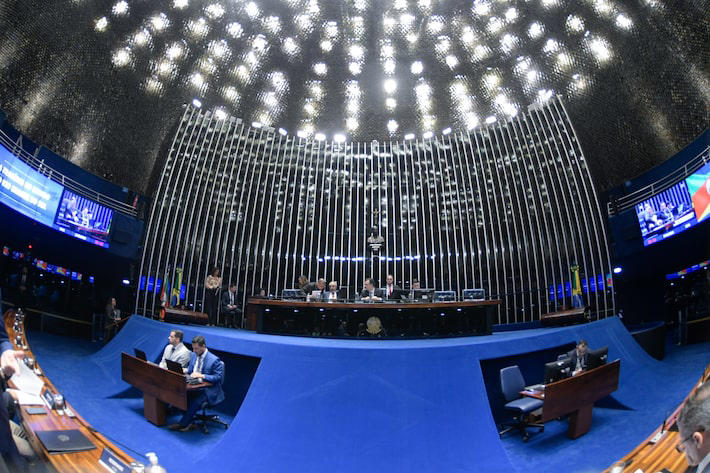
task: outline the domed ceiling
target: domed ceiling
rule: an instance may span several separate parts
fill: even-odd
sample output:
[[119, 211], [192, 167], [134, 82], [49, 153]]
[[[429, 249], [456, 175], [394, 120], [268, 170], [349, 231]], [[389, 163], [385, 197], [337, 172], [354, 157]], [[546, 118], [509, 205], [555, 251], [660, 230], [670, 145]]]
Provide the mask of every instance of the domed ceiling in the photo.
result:
[[708, 1], [528, 0], [123, 0], [25, 0], [0, 3], [0, 106], [11, 124], [25, 134], [90, 171], [138, 191], [147, 192], [151, 174], [185, 102], [192, 103], [221, 117], [230, 115], [301, 138], [354, 141], [420, 139], [468, 130], [509, 119], [555, 94], [563, 97], [600, 190], [616, 185], [656, 165], [684, 146], [708, 126], [710, 99], [710, 25]]

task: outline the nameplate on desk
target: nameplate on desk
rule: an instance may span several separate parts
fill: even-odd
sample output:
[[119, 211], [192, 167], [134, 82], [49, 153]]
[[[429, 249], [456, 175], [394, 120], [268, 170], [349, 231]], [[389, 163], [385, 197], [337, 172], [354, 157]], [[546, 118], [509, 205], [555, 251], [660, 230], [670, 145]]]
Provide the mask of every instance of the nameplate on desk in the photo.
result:
[[104, 448], [102, 452], [101, 456], [98, 461], [101, 466], [108, 471], [112, 473], [121, 473], [125, 472], [127, 473], [130, 471], [130, 467], [122, 461], [112, 452], [108, 449]]

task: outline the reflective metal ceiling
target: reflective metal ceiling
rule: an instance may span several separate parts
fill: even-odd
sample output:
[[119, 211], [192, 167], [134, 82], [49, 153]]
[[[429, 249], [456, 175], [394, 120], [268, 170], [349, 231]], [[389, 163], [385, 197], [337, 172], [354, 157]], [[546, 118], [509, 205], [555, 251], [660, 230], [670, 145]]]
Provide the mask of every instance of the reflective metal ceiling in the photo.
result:
[[347, 141], [401, 140], [413, 133], [416, 139], [479, 127], [524, 112], [528, 105], [556, 94], [563, 96], [598, 186], [604, 190], [659, 164], [708, 127], [710, 100], [710, 6], [707, 1], [532, 0], [528, 1], [498, 0], [165, 0], [137, 1], [59, 0], [51, 2], [31, 0], [0, 3], [0, 106], [17, 129], [88, 170], [145, 193], [153, 166], [185, 103], [196, 101], [205, 109], [312, 138], [321, 132], [328, 140], [342, 133]]

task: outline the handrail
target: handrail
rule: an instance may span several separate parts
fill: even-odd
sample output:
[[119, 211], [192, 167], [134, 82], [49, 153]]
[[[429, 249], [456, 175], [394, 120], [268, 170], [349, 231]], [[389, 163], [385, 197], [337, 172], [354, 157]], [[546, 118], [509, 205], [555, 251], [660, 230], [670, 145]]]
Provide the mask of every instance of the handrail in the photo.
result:
[[685, 178], [710, 161], [710, 144], [684, 165], [669, 174], [642, 188], [616, 199], [610, 200], [607, 204], [608, 215], [613, 216], [668, 189]]
[[18, 139], [18, 142], [14, 142], [4, 131], [0, 130], [0, 143], [12, 153], [26, 164], [41, 174], [82, 196], [90, 199], [111, 209], [133, 217], [137, 217], [137, 210], [132, 206], [94, 190], [68, 177], [49, 166], [42, 160], [24, 150], [20, 144], [22, 136]]

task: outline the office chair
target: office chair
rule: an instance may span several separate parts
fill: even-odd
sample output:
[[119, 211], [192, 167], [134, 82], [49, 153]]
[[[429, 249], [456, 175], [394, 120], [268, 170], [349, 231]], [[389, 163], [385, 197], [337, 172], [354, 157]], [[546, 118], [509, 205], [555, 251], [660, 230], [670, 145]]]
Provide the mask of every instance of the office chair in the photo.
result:
[[500, 375], [501, 389], [506, 400], [505, 409], [513, 413], [513, 421], [504, 423], [501, 427], [500, 436], [512, 430], [518, 430], [523, 436], [523, 441], [527, 442], [529, 438], [527, 427], [538, 427], [540, 432], [544, 431], [544, 424], [531, 423], [525, 420], [526, 416], [543, 406], [543, 401], [534, 398], [523, 396], [519, 394], [525, 387], [525, 382], [518, 366], [514, 365], [500, 370]]
[[[208, 422], [212, 422], [221, 425], [226, 429], [228, 428], [229, 424], [220, 419], [220, 417], [216, 414], [208, 414], [206, 409], [213, 407], [208, 401], [204, 401], [201, 406], [201, 412], [196, 415], [195, 418], [203, 433], [208, 435], [209, 431], [207, 425]], [[222, 365], [222, 370], [224, 374], [224, 361], [219, 360]], [[223, 385], [224, 383], [224, 375], [223, 376]]]

